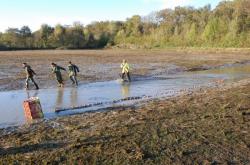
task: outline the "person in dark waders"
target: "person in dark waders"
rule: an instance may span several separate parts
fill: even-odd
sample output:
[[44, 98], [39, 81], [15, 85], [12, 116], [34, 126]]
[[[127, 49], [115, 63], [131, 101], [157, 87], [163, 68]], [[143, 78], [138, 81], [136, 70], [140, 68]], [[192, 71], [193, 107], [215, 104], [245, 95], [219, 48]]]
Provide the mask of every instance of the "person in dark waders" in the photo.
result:
[[66, 69], [62, 67], [57, 65], [58, 64], [52, 63], [51, 62], [52, 72], [53, 74], [54, 72], [57, 82], [58, 82], [58, 86], [61, 87], [63, 87], [64, 84], [62, 76], [61, 71], [62, 70], [66, 71]]
[[73, 65], [71, 61], [69, 61], [68, 69], [69, 73], [68, 71], [69, 75], [70, 80], [71, 78], [72, 84], [72, 85], [76, 84], [74, 85], [78, 86], [77, 75], [78, 71], [79, 73], [79, 69], [74, 63]]
[[124, 59], [120, 67], [122, 68], [122, 74], [121, 78], [125, 81], [125, 74], [129, 82], [131, 81], [130, 74], [129, 69], [130, 71], [130, 67], [126, 60]]
[[25, 89], [27, 89], [28, 91], [29, 85], [29, 81], [32, 81], [38, 91], [39, 88], [33, 77], [35, 76], [33, 75], [37, 75], [36, 74], [27, 63], [23, 63], [23, 67], [25, 70], [26, 74]]

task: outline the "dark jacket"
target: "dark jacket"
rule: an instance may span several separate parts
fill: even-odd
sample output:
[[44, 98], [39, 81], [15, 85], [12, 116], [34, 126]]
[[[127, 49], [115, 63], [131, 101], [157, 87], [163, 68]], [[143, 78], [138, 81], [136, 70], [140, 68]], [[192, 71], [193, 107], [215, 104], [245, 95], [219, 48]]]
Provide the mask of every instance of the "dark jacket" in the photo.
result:
[[76, 77], [77, 73], [78, 71], [79, 73], [79, 69], [76, 65], [72, 64], [69, 64], [68, 66], [69, 74], [71, 75], [75, 75]]
[[33, 71], [29, 65], [27, 65], [24, 67], [26, 74], [26, 76], [29, 77], [33, 77], [33, 76], [37, 74], [35, 73], [34, 70]]

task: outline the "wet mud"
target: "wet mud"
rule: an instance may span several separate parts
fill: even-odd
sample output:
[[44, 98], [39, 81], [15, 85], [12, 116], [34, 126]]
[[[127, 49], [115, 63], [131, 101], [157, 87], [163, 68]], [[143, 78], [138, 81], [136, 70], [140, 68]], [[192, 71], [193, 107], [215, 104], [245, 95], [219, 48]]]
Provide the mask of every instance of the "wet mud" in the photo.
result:
[[5, 127], [25, 124], [27, 122], [24, 116], [22, 105], [24, 100], [30, 97], [39, 97], [43, 110], [46, 119], [51, 119], [60, 116], [71, 115], [75, 113], [80, 113], [99, 110], [104, 108], [121, 105], [131, 105], [138, 101], [142, 101], [159, 98], [165, 98], [179, 95], [206, 87], [213, 87], [217, 85], [222, 85], [226, 83], [231, 83], [249, 77], [250, 73], [250, 64], [234, 64], [236, 65], [223, 66], [216, 69], [212, 69], [204, 71], [188, 72], [183, 72], [172, 74], [163, 74], [155, 76], [134, 77], [132, 82], [123, 82], [119, 80], [90, 83], [85, 84], [78, 87], [57, 88], [53, 88], [29, 91], [19, 90], [0, 92], [0, 106], [2, 107], [0, 111], [1, 116], [0, 119], [0, 127]]
[[[117, 58], [116, 52], [104, 51], [87, 51], [92, 57], [85, 54], [83, 59], [81, 55], [85, 53], [79, 52], [69, 52], [58, 57], [58, 52], [53, 53], [53, 58], [45, 53], [46, 61], [39, 57], [45, 52], [30, 53], [24, 52], [25, 57], [20, 56], [20, 52], [8, 55], [1, 62], [1, 75], [0, 86], [4, 91], [0, 93], [1, 116], [0, 135], [0, 164], [250, 164], [250, 136], [249, 132], [250, 126], [250, 82], [249, 53], [206, 53], [206, 59], [202, 54], [177, 52], [168, 53], [164, 52], [152, 52], [152, 56], [147, 52], [126, 52]], [[93, 72], [93, 68], [87, 69], [88, 64], [84, 70], [88, 70], [89, 74], [85, 72], [78, 77], [83, 82], [77, 89], [69, 85], [64, 88], [54, 88], [52, 79], [45, 83], [47, 70], [41, 67], [47, 62], [55, 58], [64, 64], [63, 58], [69, 55], [74, 59], [99, 67], [94, 61], [101, 62], [104, 66], [105, 73], [100, 70]], [[22, 75], [18, 75], [19, 71], [15, 69], [20, 61], [29, 59], [31, 63], [35, 58], [38, 63], [37, 68], [41, 69], [42, 75], [39, 79], [43, 89], [36, 91], [15, 90], [22, 88]], [[32, 96], [38, 96], [41, 100], [45, 115], [44, 119], [29, 122], [25, 121], [21, 104], [23, 100]], [[134, 80], [130, 85], [116, 80], [119, 69], [114, 69], [124, 57], [139, 61], [133, 74]], [[10, 74], [6, 74], [9, 66], [2, 63], [12, 59], [13, 65]], [[15, 79], [15, 83], [6, 84]], [[55, 110], [63, 110], [55, 114]], [[138, 53], [137, 57], [130, 55]], [[101, 59], [100, 54], [105, 54]], [[13, 60], [17, 55], [18, 60]]]
[[30, 125], [14, 128], [0, 129], [0, 162], [3, 164], [17, 164], [21, 163], [32, 164], [141, 164], [250, 164], [250, 143], [249, 139], [250, 118], [249, 114], [250, 108], [250, 79], [245, 79], [237, 82], [215, 88], [204, 88], [194, 93], [183, 95], [168, 99], [154, 99], [135, 106], [118, 106], [103, 112], [81, 114], [64, 117], [60, 117], [50, 120], [38, 121]]
[[[19, 90], [24, 88], [25, 74], [21, 64], [26, 61], [37, 72], [37, 76], [35, 78], [40, 88], [56, 88], [57, 85], [53, 74], [51, 74], [50, 63], [54, 62], [62, 66], [66, 67], [69, 60], [78, 65], [80, 72], [78, 75], [79, 82], [82, 84], [104, 81], [115, 80], [119, 78], [120, 68], [120, 64], [123, 59], [127, 59], [131, 65], [133, 77], [153, 76], [166, 73], [170, 74], [190, 70], [196, 71], [199, 70], [209, 69], [227, 64], [243, 63], [249, 60], [249, 50], [233, 50], [225, 51], [215, 50], [195, 51], [178, 49], [176, 50], [66, 50], [62, 51], [58, 50], [48, 51], [8, 51], [0, 52], [0, 91]], [[67, 87], [71, 87], [71, 83], [67, 74], [67, 72], [62, 72]]]

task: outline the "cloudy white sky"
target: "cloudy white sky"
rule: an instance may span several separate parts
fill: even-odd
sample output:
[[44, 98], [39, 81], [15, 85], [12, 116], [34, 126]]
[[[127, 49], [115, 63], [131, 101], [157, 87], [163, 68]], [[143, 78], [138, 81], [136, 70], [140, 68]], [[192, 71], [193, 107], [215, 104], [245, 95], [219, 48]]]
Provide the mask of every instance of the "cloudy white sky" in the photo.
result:
[[24, 25], [29, 26], [33, 31], [39, 29], [41, 24], [46, 23], [53, 26], [59, 23], [64, 25], [65, 24], [71, 24], [75, 21], [79, 21], [85, 24], [91, 23], [92, 21], [109, 20], [124, 20], [129, 17], [136, 14], [142, 15], [146, 15], [153, 11], [154, 11], [166, 8], [173, 8], [177, 6], [188, 6], [201, 7], [207, 4], [211, 4], [213, 8], [222, 0], [90, 0], [23, 0], [0, 0], [0, 31], [4, 31], [10, 27], [15, 27], [19, 28]]

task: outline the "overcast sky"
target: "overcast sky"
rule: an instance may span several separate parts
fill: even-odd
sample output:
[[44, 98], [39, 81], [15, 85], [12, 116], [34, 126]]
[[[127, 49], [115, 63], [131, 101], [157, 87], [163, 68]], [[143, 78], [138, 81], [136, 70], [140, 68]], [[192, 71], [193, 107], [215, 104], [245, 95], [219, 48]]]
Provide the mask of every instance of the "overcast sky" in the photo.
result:
[[85, 25], [93, 21], [108, 20], [125, 20], [129, 17], [136, 14], [141, 15], [146, 15], [154, 11], [166, 8], [173, 8], [177, 6], [188, 6], [201, 7], [207, 4], [211, 4], [213, 8], [222, 0], [0, 0], [0, 31], [4, 32], [8, 27], [14, 27], [19, 28], [25, 25], [29, 26], [33, 31], [39, 29], [41, 24], [46, 23], [53, 26], [59, 23], [65, 25], [69, 25], [76, 21], [79, 21]]

